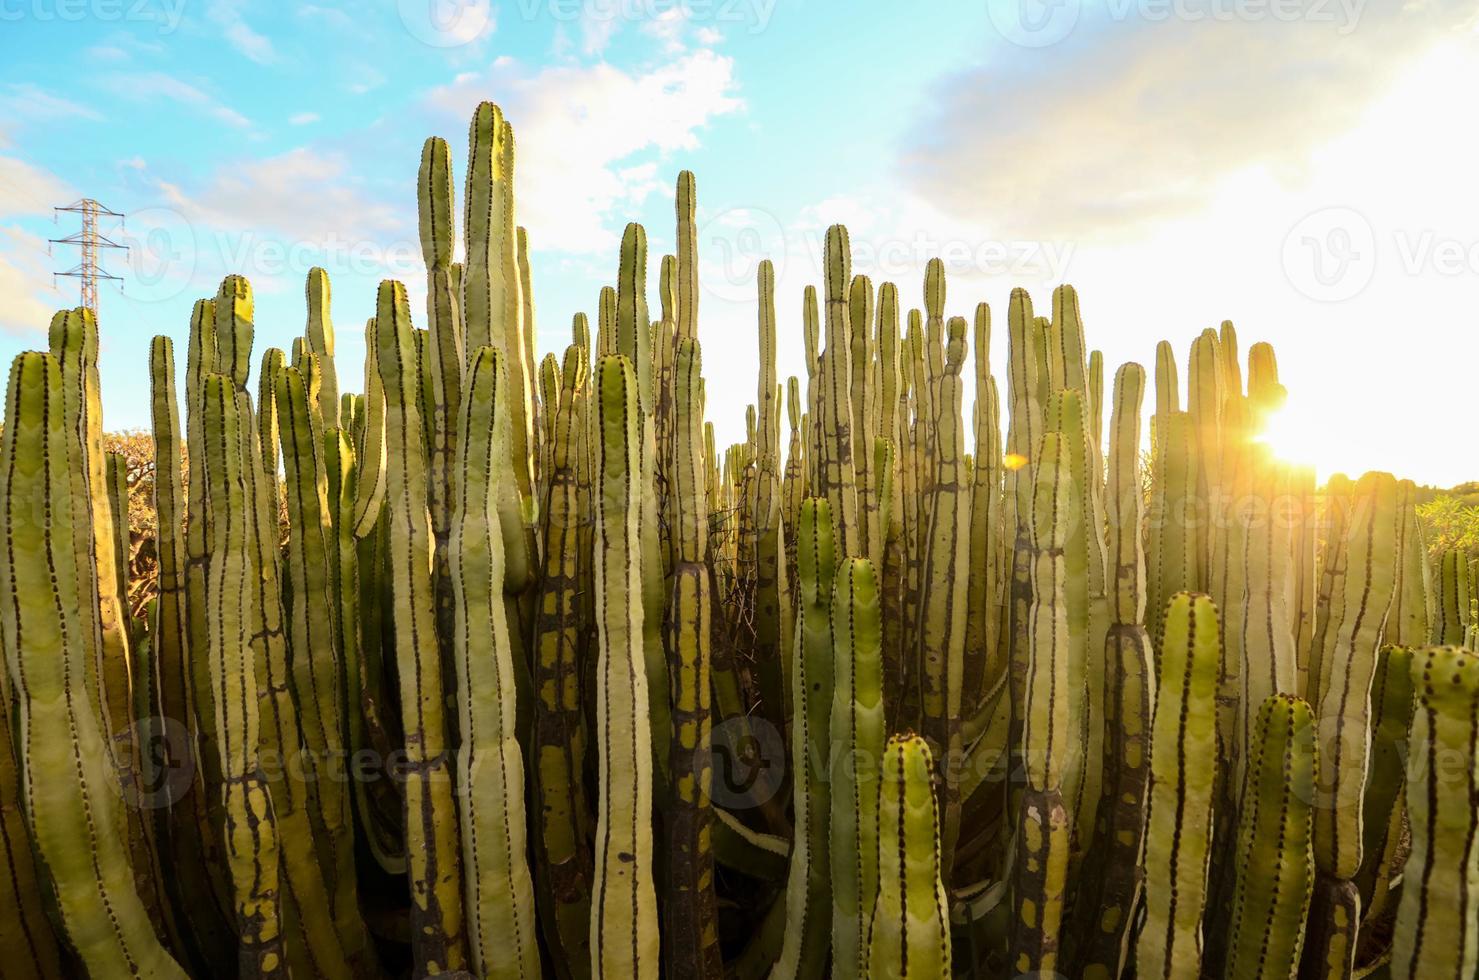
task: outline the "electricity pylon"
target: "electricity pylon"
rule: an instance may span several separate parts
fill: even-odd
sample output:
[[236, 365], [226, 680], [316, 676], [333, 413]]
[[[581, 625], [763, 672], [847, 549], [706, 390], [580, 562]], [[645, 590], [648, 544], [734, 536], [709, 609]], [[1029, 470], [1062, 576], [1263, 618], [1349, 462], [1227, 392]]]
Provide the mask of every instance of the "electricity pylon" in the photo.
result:
[[109, 274], [100, 267], [99, 251], [107, 248], [127, 250], [127, 246], [112, 241], [98, 232], [98, 219], [105, 216], [123, 219], [125, 215], [113, 211], [93, 199], [82, 199], [69, 206], [54, 208], [56, 212], [78, 213], [82, 215], [82, 231], [63, 238], [49, 240], [55, 244], [77, 245], [80, 249], [81, 262], [66, 272], [54, 272], [54, 276], [78, 278], [81, 282], [81, 305], [97, 316], [98, 310], [98, 281], [103, 280], [122, 281], [122, 277]]

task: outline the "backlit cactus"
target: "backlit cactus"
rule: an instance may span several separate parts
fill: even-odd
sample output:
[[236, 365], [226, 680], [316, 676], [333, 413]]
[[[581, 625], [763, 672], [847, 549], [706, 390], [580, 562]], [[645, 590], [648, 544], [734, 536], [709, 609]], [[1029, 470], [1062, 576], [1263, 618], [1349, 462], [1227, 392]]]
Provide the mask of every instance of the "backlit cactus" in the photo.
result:
[[[168, 336], [149, 347], [155, 520], [152, 546], [129, 521], [129, 468], [103, 445], [97, 323], [83, 310], [57, 314], [44, 352], [15, 359], [0, 446], [1, 611], [0, 971], [28, 976], [601, 977], [1176, 977], [1472, 976], [1479, 960], [1479, 857], [1474, 841], [1479, 565], [1456, 547], [1431, 555], [1421, 487], [1384, 473], [1327, 479], [1277, 456], [1262, 437], [1285, 397], [1273, 348], [1223, 325], [1116, 371], [1109, 391], [1074, 288], [1056, 288], [1047, 317], [1017, 288], [1006, 304], [1005, 378], [992, 375], [990, 307], [952, 316], [943, 260], [924, 263], [916, 310], [895, 284], [856, 274], [846, 228], [830, 226], [797, 318], [780, 314], [779, 265], [757, 264], [754, 403], [734, 412], [715, 404], [700, 361], [700, 212], [692, 173], [677, 178], [673, 254], [661, 259], [651, 310], [646, 229], [627, 225], [611, 282], [574, 321], [567, 348], [537, 361], [530, 237], [515, 224], [513, 125], [487, 102], [473, 116], [459, 241], [453, 160], [443, 139], [425, 141], [415, 179], [428, 307], [413, 317], [402, 283], [381, 283], [361, 365], [338, 365], [328, 272], [308, 272], [305, 332], [255, 359], [252, 286], [235, 274], [193, 309], [181, 386]], [[788, 349], [806, 371], [778, 384]]]

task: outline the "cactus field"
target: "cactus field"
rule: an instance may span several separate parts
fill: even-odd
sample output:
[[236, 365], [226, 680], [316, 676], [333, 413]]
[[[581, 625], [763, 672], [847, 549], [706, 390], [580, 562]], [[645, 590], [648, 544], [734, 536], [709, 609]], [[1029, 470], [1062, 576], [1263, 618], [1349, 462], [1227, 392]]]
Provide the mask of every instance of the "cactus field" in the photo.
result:
[[[152, 387], [152, 587], [130, 576], [128, 460], [104, 447], [98, 323], [84, 308], [55, 314], [47, 350], [20, 354], [10, 367], [0, 451], [0, 711], [0, 975], [8, 977], [816, 980], [831, 978], [1461, 978], [1479, 973], [1479, 565], [1466, 549], [1430, 550], [1416, 485], [1386, 472], [1328, 478], [1277, 456], [1259, 436], [1285, 397], [1273, 346], [1241, 343], [1232, 322], [1107, 367], [1070, 285], [993, 310], [950, 293], [938, 258], [923, 270], [923, 310], [902, 310], [896, 285], [853, 274], [846, 228], [827, 230], [820, 282], [781, 298], [768, 262], [754, 282], [759, 369], [750, 406], [707, 401], [694, 175], [677, 176], [675, 255], [649, 256], [644, 228], [628, 225], [607, 286], [559, 351], [537, 354], [528, 237], [516, 219], [514, 128], [489, 102], [473, 115], [462, 174], [442, 138], [427, 139], [415, 178], [427, 302], [413, 312], [403, 282], [380, 283], [362, 365], [336, 360], [330, 281], [321, 268], [307, 275], [305, 329], [289, 350], [253, 350], [253, 285], [236, 274], [192, 307], [187, 350], [157, 336], [146, 356]], [[777, 377], [778, 336], [805, 346], [805, 377]], [[745, 441], [719, 446], [711, 420], [744, 414]], [[990, 364], [992, 330], [1007, 332], [1007, 363]]]

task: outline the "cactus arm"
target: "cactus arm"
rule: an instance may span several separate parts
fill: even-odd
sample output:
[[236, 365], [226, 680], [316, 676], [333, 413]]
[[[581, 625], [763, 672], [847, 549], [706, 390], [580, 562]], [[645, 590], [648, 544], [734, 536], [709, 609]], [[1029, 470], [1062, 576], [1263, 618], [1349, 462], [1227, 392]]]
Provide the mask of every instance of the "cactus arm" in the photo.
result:
[[671, 808], [666, 828], [670, 846], [667, 864], [667, 918], [668, 976], [688, 978], [718, 978], [724, 973], [718, 941], [718, 915], [713, 886], [714, 855], [711, 842], [713, 810], [707, 793], [711, 777], [710, 725], [711, 709], [710, 663], [713, 622], [713, 601], [708, 563], [708, 517], [703, 489], [701, 366], [698, 342], [692, 337], [678, 337], [674, 360], [674, 454], [671, 504], [675, 507], [673, 525], [674, 569], [666, 632], [672, 701], [671, 766]]
[[250, 509], [243, 469], [247, 461], [241, 406], [234, 377], [211, 374], [204, 377], [200, 395], [206, 453], [203, 459], [206, 507], [211, 514], [212, 558], [207, 573], [210, 673], [215, 696], [215, 723], [223, 783], [226, 853], [239, 938], [238, 965], [242, 977], [287, 976], [280, 912], [278, 831], [269, 789], [259, 764], [259, 713], [256, 670], [248, 644], [251, 558], [248, 552], [246, 516]]
[[[961, 756], [960, 717], [966, 625], [969, 548], [968, 489], [965, 469], [961, 460], [964, 438], [961, 414], [961, 373], [965, 355], [965, 321], [959, 317], [950, 319], [948, 357], [941, 375], [931, 428], [935, 433], [935, 477], [931, 482], [933, 491], [918, 626], [923, 733], [930, 744], [932, 756], [941, 760], [939, 801], [943, 871], [948, 883], [960, 816], [959, 775], [954, 761]], [[936, 287], [943, 300], [943, 281]]]
[[453, 645], [458, 689], [457, 709], [460, 738], [456, 763], [468, 934], [474, 972], [484, 978], [531, 978], [540, 975], [532, 881], [526, 859], [522, 757], [515, 735], [515, 691], [511, 642], [503, 599], [502, 540], [492, 486], [505, 450], [506, 427], [494, 423], [498, 416], [509, 411], [505, 355], [486, 347], [472, 353], [460, 406], [449, 559], [455, 609]]
[[835, 225], [828, 229], [825, 246], [826, 290], [826, 345], [821, 358], [821, 388], [819, 395], [821, 446], [816, 494], [826, 496], [837, 528], [836, 540], [838, 556], [864, 556], [859, 528], [854, 449], [854, 430], [849, 384], [849, 354], [850, 324], [847, 294], [851, 277], [849, 244], [845, 227]]
[[354, 537], [362, 539], [372, 534], [382, 512], [386, 491], [387, 457], [386, 400], [380, 374], [376, 349], [378, 332], [375, 321], [372, 317], [366, 324], [365, 394], [365, 416], [364, 431], [357, 449], [360, 468], [353, 514]]
[[377, 361], [385, 396], [387, 447], [386, 477], [395, 643], [399, 666], [401, 708], [407, 736], [404, 794], [407, 844], [412, 888], [413, 950], [417, 976], [435, 975], [464, 967], [459, 837], [451, 816], [456, 813], [444, 744], [442, 680], [434, 622], [434, 600], [431, 590], [431, 536], [413, 333], [404, 287], [388, 280], [380, 285], [377, 301]]
[[320, 406], [324, 426], [330, 428], [339, 426], [340, 393], [334, 356], [335, 348], [335, 337], [330, 308], [331, 293], [328, 275], [324, 269], [315, 267], [309, 271], [306, 284], [306, 294], [308, 314], [305, 336], [309, 350], [318, 357], [320, 370]]
[[830, 721], [833, 662], [828, 606], [835, 564], [834, 524], [826, 498], [808, 498], [802, 505], [798, 536], [798, 574], [801, 593], [792, 676], [791, 761], [794, 788], [795, 826], [785, 900], [788, 923], [781, 953], [771, 974], [773, 980], [816, 979], [824, 975], [828, 949], [830, 876], [828, 822], [830, 810], [830, 786], [826, 770], [830, 757]]
[[1242, 797], [1227, 963], [1224, 975], [1231, 980], [1283, 977], [1292, 979], [1298, 972], [1305, 927], [1315, 880], [1311, 824], [1315, 768], [1314, 713], [1305, 701], [1286, 695], [1272, 695], [1259, 706]]
[[566, 352], [557, 400], [544, 402], [552, 420], [548, 498], [541, 514], [545, 523], [544, 567], [534, 635], [535, 661], [535, 783], [541, 803], [535, 863], [546, 940], [562, 976], [588, 976], [592, 857], [585, 839], [587, 808], [582, 777], [584, 746], [580, 659], [587, 624], [581, 598], [582, 578], [589, 561], [581, 547], [579, 468], [586, 444], [581, 427], [581, 405], [589, 374], [586, 349], [574, 344]]
[[1171, 978], [1197, 975], [1202, 959], [1202, 919], [1207, 893], [1216, 762], [1215, 704], [1219, 658], [1219, 630], [1216, 607], [1207, 596], [1179, 593], [1170, 599], [1165, 614], [1152, 733], [1149, 808], [1146, 836], [1145, 879], [1146, 918], [1139, 934], [1136, 960], [1138, 976]]
[[595, 431], [598, 435], [597, 548], [595, 578], [600, 655], [597, 671], [597, 729], [605, 734], [599, 741], [599, 793], [594, 894], [591, 923], [592, 975], [598, 978], [656, 978], [659, 968], [657, 912], [653, 878], [651, 734], [647, 713], [648, 698], [643, 651], [642, 555], [637, 535], [640, 524], [641, 488], [633, 486], [639, 469], [637, 376], [629, 360], [620, 355], [602, 356], [597, 369]]
[[1408, 767], [1407, 795], [1412, 839], [1396, 921], [1391, 968], [1393, 978], [1472, 977], [1479, 962], [1479, 941], [1475, 903], [1479, 888], [1479, 849], [1474, 846], [1479, 818], [1473, 804], [1476, 790], [1476, 761], [1479, 757], [1479, 662], [1473, 652], [1453, 647], [1433, 647], [1414, 655], [1411, 676], [1417, 698], [1409, 741], [1423, 763]]
[[1068, 618], [1064, 550], [1069, 530], [1070, 503], [1075, 493], [1067, 444], [1059, 432], [1048, 432], [1040, 441], [1030, 507], [1032, 559], [1032, 601], [1028, 619], [1030, 651], [1025, 690], [1021, 749], [1028, 783], [1017, 806], [1016, 855], [1012, 868], [1016, 908], [1010, 960], [1018, 973], [1053, 971], [1057, 969], [1069, 847], [1069, 818], [1063, 800], [1064, 779], [1077, 732], [1072, 723], [1069, 690]]
[[844, 560], [838, 570], [831, 607], [834, 659], [830, 731], [834, 748], [830, 792], [830, 871], [833, 906], [832, 921], [833, 973], [839, 976], [866, 976], [868, 930], [878, 887], [878, 823], [879, 767], [886, 741], [882, 695], [881, 626], [878, 583], [871, 561], [854, 558]]
[[1106, 548], [1111, 579], [1109, 598], [1111, 619], [1104, 658], [1106, 674], [1103, 725], [1103, 791], [1099, 800], [1095, 834], [1078, 894], [1078, 960], [1083, 976], [1117, 980], [1128, 960], [1132, 921], [1143, 886], [1144, 821], [1148, 785], [1147, 748], [1155, 697], [1149, 637], [1145, 625], [1145, 560], [1140, 529], [1144, 506], [1139, 452], [1145, 373], [1141, 365], [1130, 363], [1120, 367], [1114, 382], [1108, 462]]
[[921, 980], [949, 975], [951, 960], [951, 938], [946, 895], [939, 852], [939, 828], [935, 809], [936, 797], [931, 784], [932, 762], [927, 743], [919, 736], [901, 735], [890, 738], [883, 760], [879, 809], [879, 891], [869, 934], [868, 976], [880, 980]]
[[1322, 875], [1342, 880], [1354, 877], [1362, 862], [1362, 796], [1367, 780], [1370, 745], [1371, 690], [1381, 632], [1395, 597], [1396, 584], [1398, 509], [1398, 482], [1388, 474], [1372, 473], [1361, 478], [1356, 489], [1356, 504], [1345, 540], [1348, 570], [1344, 583], [1343, 615], [1325, 668], [1329, 679], [1318, 707], [1322, 733], [1328, 747], [1319, 760], [1316, 786], [1330, 804], [1318, 809], [1315, 816], [1315, 854]]

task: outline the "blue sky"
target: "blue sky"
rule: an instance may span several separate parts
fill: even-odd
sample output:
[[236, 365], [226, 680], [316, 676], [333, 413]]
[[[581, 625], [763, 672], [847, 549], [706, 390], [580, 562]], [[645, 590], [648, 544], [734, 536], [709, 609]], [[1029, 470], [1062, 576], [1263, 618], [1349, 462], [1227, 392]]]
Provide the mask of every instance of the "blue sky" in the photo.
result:
[[[1479, 300], [1479, 138], [1456, 112], [1479, 83], [1472, 13], [1446, 0], [1025, 0], [939, 4], [825, 3], [806, 0], [544, 0], [282, 4], [220, 0], [0, 0], [0, 357], [42, 344], [50, 310], [75, 304], [75, 282], [50, 277], [76, 260], [45, 244], [76, 229], [50, 210], [87, 194], [129, 215], [126, 229], [104, 228], [133, 249], [107, 262], [127, 283], [102, 291], [104, 406], [110, 428], [147, 425], [147, 338], [168, 332], [182, 353], [190, 305], [230, 271], [248, 274], [257, 292], [257, 353], [303, 330], [302, 278], [317, 263], [331, 271], [342, 374], [351, 388], [378, 279], [396, 277], [422, 296], [413, 184], [424, 137], [444, 135], [461, 163], [468, 115], [483, 98], [503, 104], [518, 136], [518, 216], [533, 242], [539, 350], [563, 350], [572, 312], [593, 311], [598, 288], [615, 279], [617, 242], [627, 220], [646, 224], [655, 282], [657, 257], [672, 247], [672, 181], [686, 167], [698, 174], [703, 284], [700, 322], [714, 419], [724, 437], [738, 438], [755, 381], [753, 264], [766, 255], [778, 264], [782, 375], [800, 368], [799, 292], [817, 279], [821, 232], [835, 220], [852, 230], [856, 270], [899, 282], [905, 302], [916, 303], [925, 258], [942, 253], [950, 273], [950, 313], [968, 314], [979, 299], [1002, 311], [1012, 286], [1027, 285], [1044, 306], [1059, 280], [1080, 286], [1091, 345], [1103, 348], [1110, 369], [1127, 358], [1148, 363], [1161, 336], [1183, 353], [1198, 330], [1232, 317], [1246, 343], [1273, 340], [1291, 397], [1282, 444], [1329, 472], [1382, 467], [1434, 484], [1479, 478], [1479, 450], [1455, 445], [1435, 419], [1473, 413]], [[993, 361], [1004, 364], [1004, 328]]]

